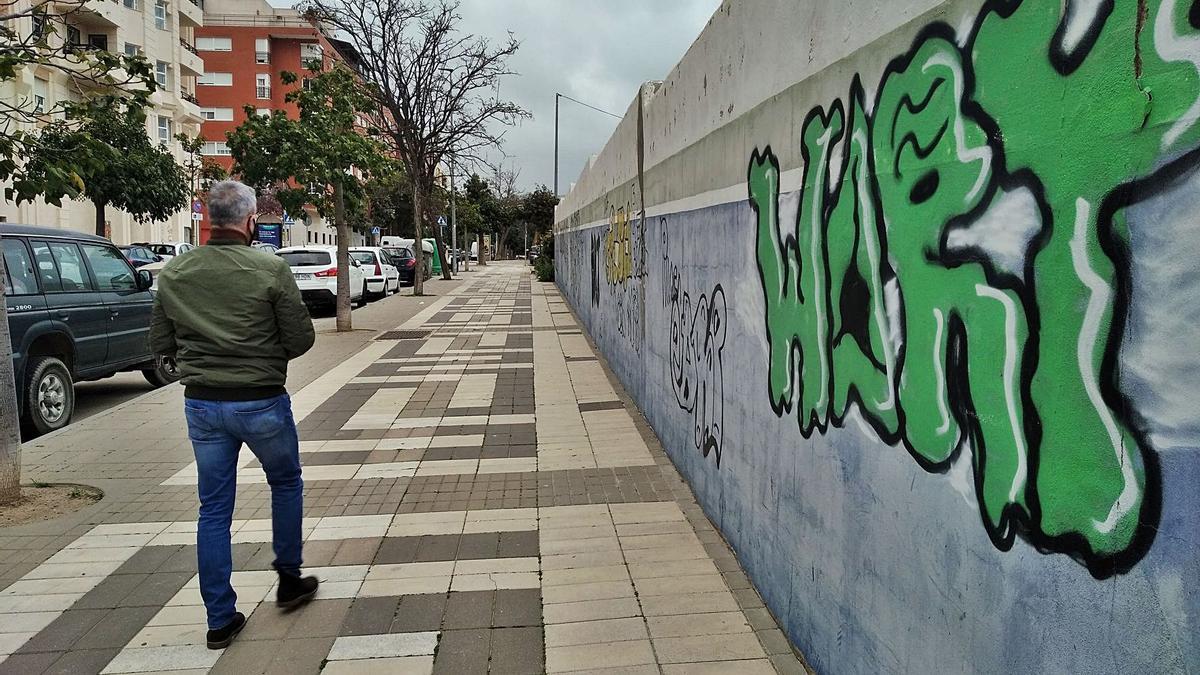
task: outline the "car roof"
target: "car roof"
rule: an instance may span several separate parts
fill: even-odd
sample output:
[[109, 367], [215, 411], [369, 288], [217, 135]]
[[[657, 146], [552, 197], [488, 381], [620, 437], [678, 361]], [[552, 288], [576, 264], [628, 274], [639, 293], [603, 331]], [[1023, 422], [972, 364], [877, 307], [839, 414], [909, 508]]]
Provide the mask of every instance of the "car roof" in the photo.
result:
[[276, 253], [298, 252], [307, 251], [336, 252], [336, 247], [330, 246], [295, 246], [291, 247], [281, 248]]
[[26, 236], [62, 238], [99, 243], [112, 244], [109, 240], [94, 234], [62, 229], [10, 223], [0, 223], [0, 236]]

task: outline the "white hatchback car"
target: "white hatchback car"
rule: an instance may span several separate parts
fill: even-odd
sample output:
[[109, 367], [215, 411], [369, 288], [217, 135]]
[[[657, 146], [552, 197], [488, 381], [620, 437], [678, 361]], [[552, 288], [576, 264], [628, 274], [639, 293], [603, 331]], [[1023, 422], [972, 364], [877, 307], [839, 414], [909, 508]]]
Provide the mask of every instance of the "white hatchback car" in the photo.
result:
[[400, 283], [400, 274], [398, 268], [391, 262], [391, 258], [383, 252], [382, 247], [350, 247], [349, 252], [350, 256], [361, 264], [367, 280], [367, 287], [370, 294], [377, 297], [385, 297], [391, 293], [399, 291]]
[[[331, 305], [336, 302], [337, 284], [336, 248], [323, 246], [298, 246], [280, 249], [276, 254], [289, 264], [306, 305]], [[367, 285], [366, 278], [359, 262], [350, 257], [349, 282], [351, 301], [358, 307], [366, 306], [367, 298]]]
[[184, 242], [168, 242], [164, 243], [151, 243], [146, 246], [157, 255], [163, 258], [164, 262], [196, 248], [194, 245]]

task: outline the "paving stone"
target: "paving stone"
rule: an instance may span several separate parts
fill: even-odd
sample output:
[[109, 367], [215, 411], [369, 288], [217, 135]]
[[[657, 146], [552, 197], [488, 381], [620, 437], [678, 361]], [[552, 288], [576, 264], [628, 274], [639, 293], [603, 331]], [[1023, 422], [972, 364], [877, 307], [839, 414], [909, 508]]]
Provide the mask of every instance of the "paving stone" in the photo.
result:
[[211, 675], [245, 675], [249, 673], [262, 673], [269, 669], [279, 650], [287, 642], [282, 640], [251, 640], [247, 634], [252, 626], [248, 624], [246, 630], [224, 651], [211, 671]]
[[344, 636], [336, 638], [327, 658], [332, 661], [358, 659], [368, 659], [423, 655], [432, 655], [438, 644], [438, 634], [434, 632], [423, 632], [419, 633], [400, 633], [380, 635]]
[[374, 560], [382, 541], [382, 536], [373, 538], [345, 539], [330, 564], [334, 566], [371, 564]]
[[609, 643], [546, 648], [546, 670], [551, 673], [578, 670], [635, 666], [655, 663], [654, 655], [649, 640], [633, 640]]
[[350, 608], [351, 599], [317, 599], [300, 609], [296, 610], [298, 616], [287, 634], [288, 642], [301, 638], [331, 637], [337, 635], [340, 626]]
[[129, 607], [109, 610], [96, 624], [96, 625], [75, 643], [74, 648], [84, 650], [94, 649], [99, 650], [110, 649], [115, 645], [125, 645], [144, 627], [157, 611], [155, 607]]
[[434, 663], [434, 674], [458, 675], [483, 674], [488, 673], [491, 631], [486, 629], [469, 629], [467, 630], [447, 630], [442, 633]]
[[448, 595], [443, 621], [443, 626], [447, 629], [486, 628], [492, 626], [492, 612], [495, 599], [495, 591], [481, 591], [453, 592]]
[[121, 606], [128, 607], [144, 606], [158, 608], [165, 604], [195, 575], [185, 572], [159, 572], [148, 577], [132, 592], [122, 600]]
[[537, 589], [503, 589], [495, 591], [492, 623], [492, 627], [519, 627], [538, 626], [542, 624], [542, 593]]
[[66, 611], [34, 636], [18, 650], [18, 654], [42, 652], [61, 652], [69, 649], [103, 619], [108, 612], [102, 609], [72, 609]]
[[386, 596], [384, 597], [361, 597], [354, 600], [342, 623], [339, 635], [374, 635], [389, 633], [401, 600], [400, 596]]
[[515, 675], [535, 675], [544, 672], [543, 660], [544, 646], [542, 629], [538, 627], [524, 627], [522, 628], [500, 628], [492, 631], [490, 668], [492, 673], [501, 673]]
[[39, 675], [47, 671], [61, 657], [65, 655], [61, 652], [40, 652], [36, 653], [23, 653], [13, 654], [0, 663], [0, 675]]
[[560, 647], [623, 641], [644, 640], [649, 638], [643, 617], [630, 617], [626, 618], [545, 625], [545, 641], [547, 647]]
[[399, 607], [387, 632], [408, 632], [431, 631], [440, 629], [448, 600], [446, 594], [426, 594], [422, 595], [408, 595], [401, 598]]
[[767, 656], [753, 633], [657, 638], [653, 639], [654, 650], [660, 663], [682, 663], [763, 658]]
[[313, 675], [320, 672], [321, 667], [334, 642], [334, 637], [318, 637], [316, 638], [290, 639], [275, 643], [276, 648], [275, 655], [265, 671], [265, 675]]

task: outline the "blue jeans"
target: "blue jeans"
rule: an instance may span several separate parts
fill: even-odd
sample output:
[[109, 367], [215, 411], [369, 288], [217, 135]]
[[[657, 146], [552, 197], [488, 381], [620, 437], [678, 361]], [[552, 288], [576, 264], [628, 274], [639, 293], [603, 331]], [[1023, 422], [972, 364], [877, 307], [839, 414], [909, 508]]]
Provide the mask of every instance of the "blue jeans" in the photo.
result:
[[297, 432], [288, 394], [272, 398], [242, 402], [184, 399], [189, 435], [197, 462], [200, 506], [197, 537], [200, 590], [206, 607], [209, 629], [218, 629], [230, 623], [235, 615], [236, 594], [231, 585], [232, 564], [230, 527], [235, 504], [238, 456], [244, 442], [263, 466], [272, 495], [274, 566], [280, 573], [299, 574], [302, 561], [302, 539], [303, 489]]

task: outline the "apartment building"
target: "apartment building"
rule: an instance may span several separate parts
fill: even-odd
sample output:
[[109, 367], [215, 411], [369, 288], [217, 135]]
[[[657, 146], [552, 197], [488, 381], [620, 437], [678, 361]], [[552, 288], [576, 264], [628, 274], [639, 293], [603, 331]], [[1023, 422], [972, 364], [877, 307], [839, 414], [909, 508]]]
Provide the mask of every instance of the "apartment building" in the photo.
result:
[[[81, 48], [140, 53], [153, 65], [160, 88], [152, 96], [147, 118], [147, 133], [153, 141], [162, 143], [172, 150], [181, 165], [188, 161], [174, 135], [180, 133], [195, 134], [199, 132], [202, 119], [195, 93], [195, 81], [204, 71], [204, 65], [194, 46], [195, 31], [203, 25], [203, 12], [198, 0], [111, 0], [87, 5], [85, 11], [71, 12], [67, 17], [65, 35], [54, 36]], [[14, 101], [27, 100], [50, 109], [58, 102], [78, 98], [88, 84], [61, 71], [35, 66], [22, 69], [14, 80], [0, 84], [0, 97]], [[90, 232], [95, 231], [95, 211], [90, 202], [65, 200], [61, 208], [40, 201], [19, 205], [0, 200], [0, 220]], [[111, 207], [107, 211], [107, 234], [117, 244], [145, 241], [191, 241], [194, 235], [190, 209], [185, 209], [166, 221], [139, 224], [128, 214]], [[33, 30], [33, 19], [26, 18], [18, 29], [23, 32]]]
[[[201, 133], [207, 140], [203, 153], [229, 170], [233, 163], [226, 141], [226, 134], [239, 126], [247, 117], [246, 106], [252, 108], [254, 114], [268, 114], [276, 110], [285, 110], [293, 117], [298, 115], [298, 107], [285, 101], [288, 91], [303, 84], [284, 86], [281, 73], [290, 72], [303, 76], [311, 62], [318, 61], [326, 68], [336, 60], [353, 62], [354, 54], [345, 43], [334, 39], [294, 10], [274, 7], [265, 0], [205, 0], [205, 26], [197, 31], [197, 48], [204, 59], [206, 71], [198, 81], [197, 94], [204, 119]], [[308, 207], [305, 214], [259, 214], [259, 239], [283, 246], [309, 244], [334, 245], [337, 240], [336, 228]], [[205, 213], [201, 226], [201, 241], [206, 240], [210, 226]], [[361, 243], [357, 234], [351, 244]]]

